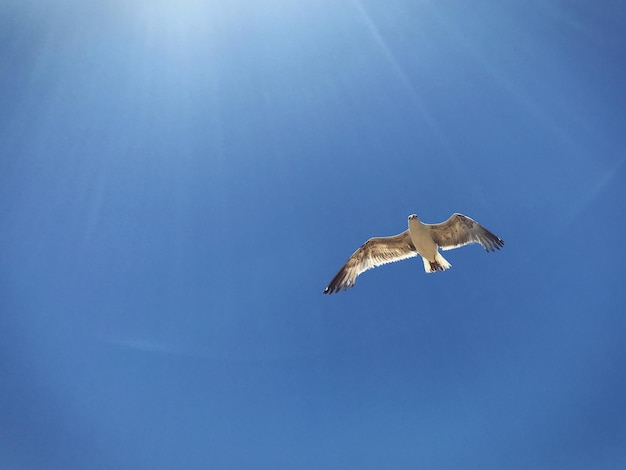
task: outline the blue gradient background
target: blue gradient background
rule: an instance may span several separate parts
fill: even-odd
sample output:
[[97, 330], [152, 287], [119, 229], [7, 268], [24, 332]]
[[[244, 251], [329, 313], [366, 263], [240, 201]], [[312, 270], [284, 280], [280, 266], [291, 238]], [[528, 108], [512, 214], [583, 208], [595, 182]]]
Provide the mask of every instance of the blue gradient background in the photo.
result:
[[[0, 467], [15, 469], [194, 468], [251, 469], [452, 469], [626, 469], [626, 277], [624, 240], [626, 209], [626, 6], [624, 2], [395, 0], [204, 1], [182, 0], [37, 1], [4, 0], [0, 16]], [[323, 297], [323, 288], [351, 253], [369, 237], [399, 234], [414, 211], [426, 222], [443, 222], [453, 211], [470, 215], [506, 241], [503, 251], [487, 255], [477, 245], [446, 253], [454, 269], [427, 276], [416, 259], [366, 272], [351, 291]]]

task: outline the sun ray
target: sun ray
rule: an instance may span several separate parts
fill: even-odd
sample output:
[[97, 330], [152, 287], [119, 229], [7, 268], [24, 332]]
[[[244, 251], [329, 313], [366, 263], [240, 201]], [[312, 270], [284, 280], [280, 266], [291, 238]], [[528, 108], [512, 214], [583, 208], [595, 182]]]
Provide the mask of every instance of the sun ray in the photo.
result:
[[[378, 28], [365, 8], [360, 0], [352, 0], [352, 2], [383, 55], [389, 63], [393, 71], [400, 82], [405, 88], [409, 94], [412, 101], [428, 124], [439, 136], [441, 133], [432, 116], [406, 73], [383, 37]], [[446, 139], [441, 139], [444, 144]]]

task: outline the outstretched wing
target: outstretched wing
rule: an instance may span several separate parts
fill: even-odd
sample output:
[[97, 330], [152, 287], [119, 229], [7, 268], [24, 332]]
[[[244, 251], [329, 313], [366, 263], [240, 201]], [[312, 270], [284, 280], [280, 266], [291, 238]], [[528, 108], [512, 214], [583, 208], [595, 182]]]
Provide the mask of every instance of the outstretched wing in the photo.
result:
[[445, 222], [438, 224], [429, 224], [431, 235], [436, 244], [443, 250], [448, 250], [474, 243], [480, 243], [487, 252], [498, 250], [504, 245], [504, 241], [497, 236], [486, 229], [472, 219], [459, 213], [455, 213]]
[[331, 281], [324, 291], [324, 294], [331, 294], [354, 286], [357, 277], [366, 270], [385, 264], [416, 256], [418, 254], [411, 241], [408, 230], [396, 236], [371, 238], [358, 249], [352, 255]]

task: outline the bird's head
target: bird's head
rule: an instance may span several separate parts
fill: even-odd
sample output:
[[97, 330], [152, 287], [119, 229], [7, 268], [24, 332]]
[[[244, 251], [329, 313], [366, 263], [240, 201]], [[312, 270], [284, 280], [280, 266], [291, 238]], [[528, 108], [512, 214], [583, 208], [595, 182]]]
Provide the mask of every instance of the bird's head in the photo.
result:
[[418, 218], [416, 214], [410, 214], [408, 218], [408, 224], [409, 228], [412, 224], [418, 224], [420, 223]]

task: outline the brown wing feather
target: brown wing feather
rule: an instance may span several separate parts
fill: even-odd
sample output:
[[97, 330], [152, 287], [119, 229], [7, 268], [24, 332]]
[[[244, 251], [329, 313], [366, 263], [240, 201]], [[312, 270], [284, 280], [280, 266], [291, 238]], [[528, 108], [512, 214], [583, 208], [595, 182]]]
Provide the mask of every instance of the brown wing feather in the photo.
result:
[[446, 221], [440, 224], [434, 224], [430, 225], [431, 235], [433, 239], [442, 250], [448, 250], [474, 243], [480, 243], [487, 252], [498, 250], [504, 245], [504, 241], [469, 217], [456, 213]]
[[380, 265], [397, 261], [416, 256], [418, 255], [410, 239], [408, 230], [398, 235], [390, 237], [381, 237], [371, 238], [358, 249], [352, 255], [331, 281], [324, 291], [324, 295], [338, 292], [354, 286], [356, 279], [362, 272]]

